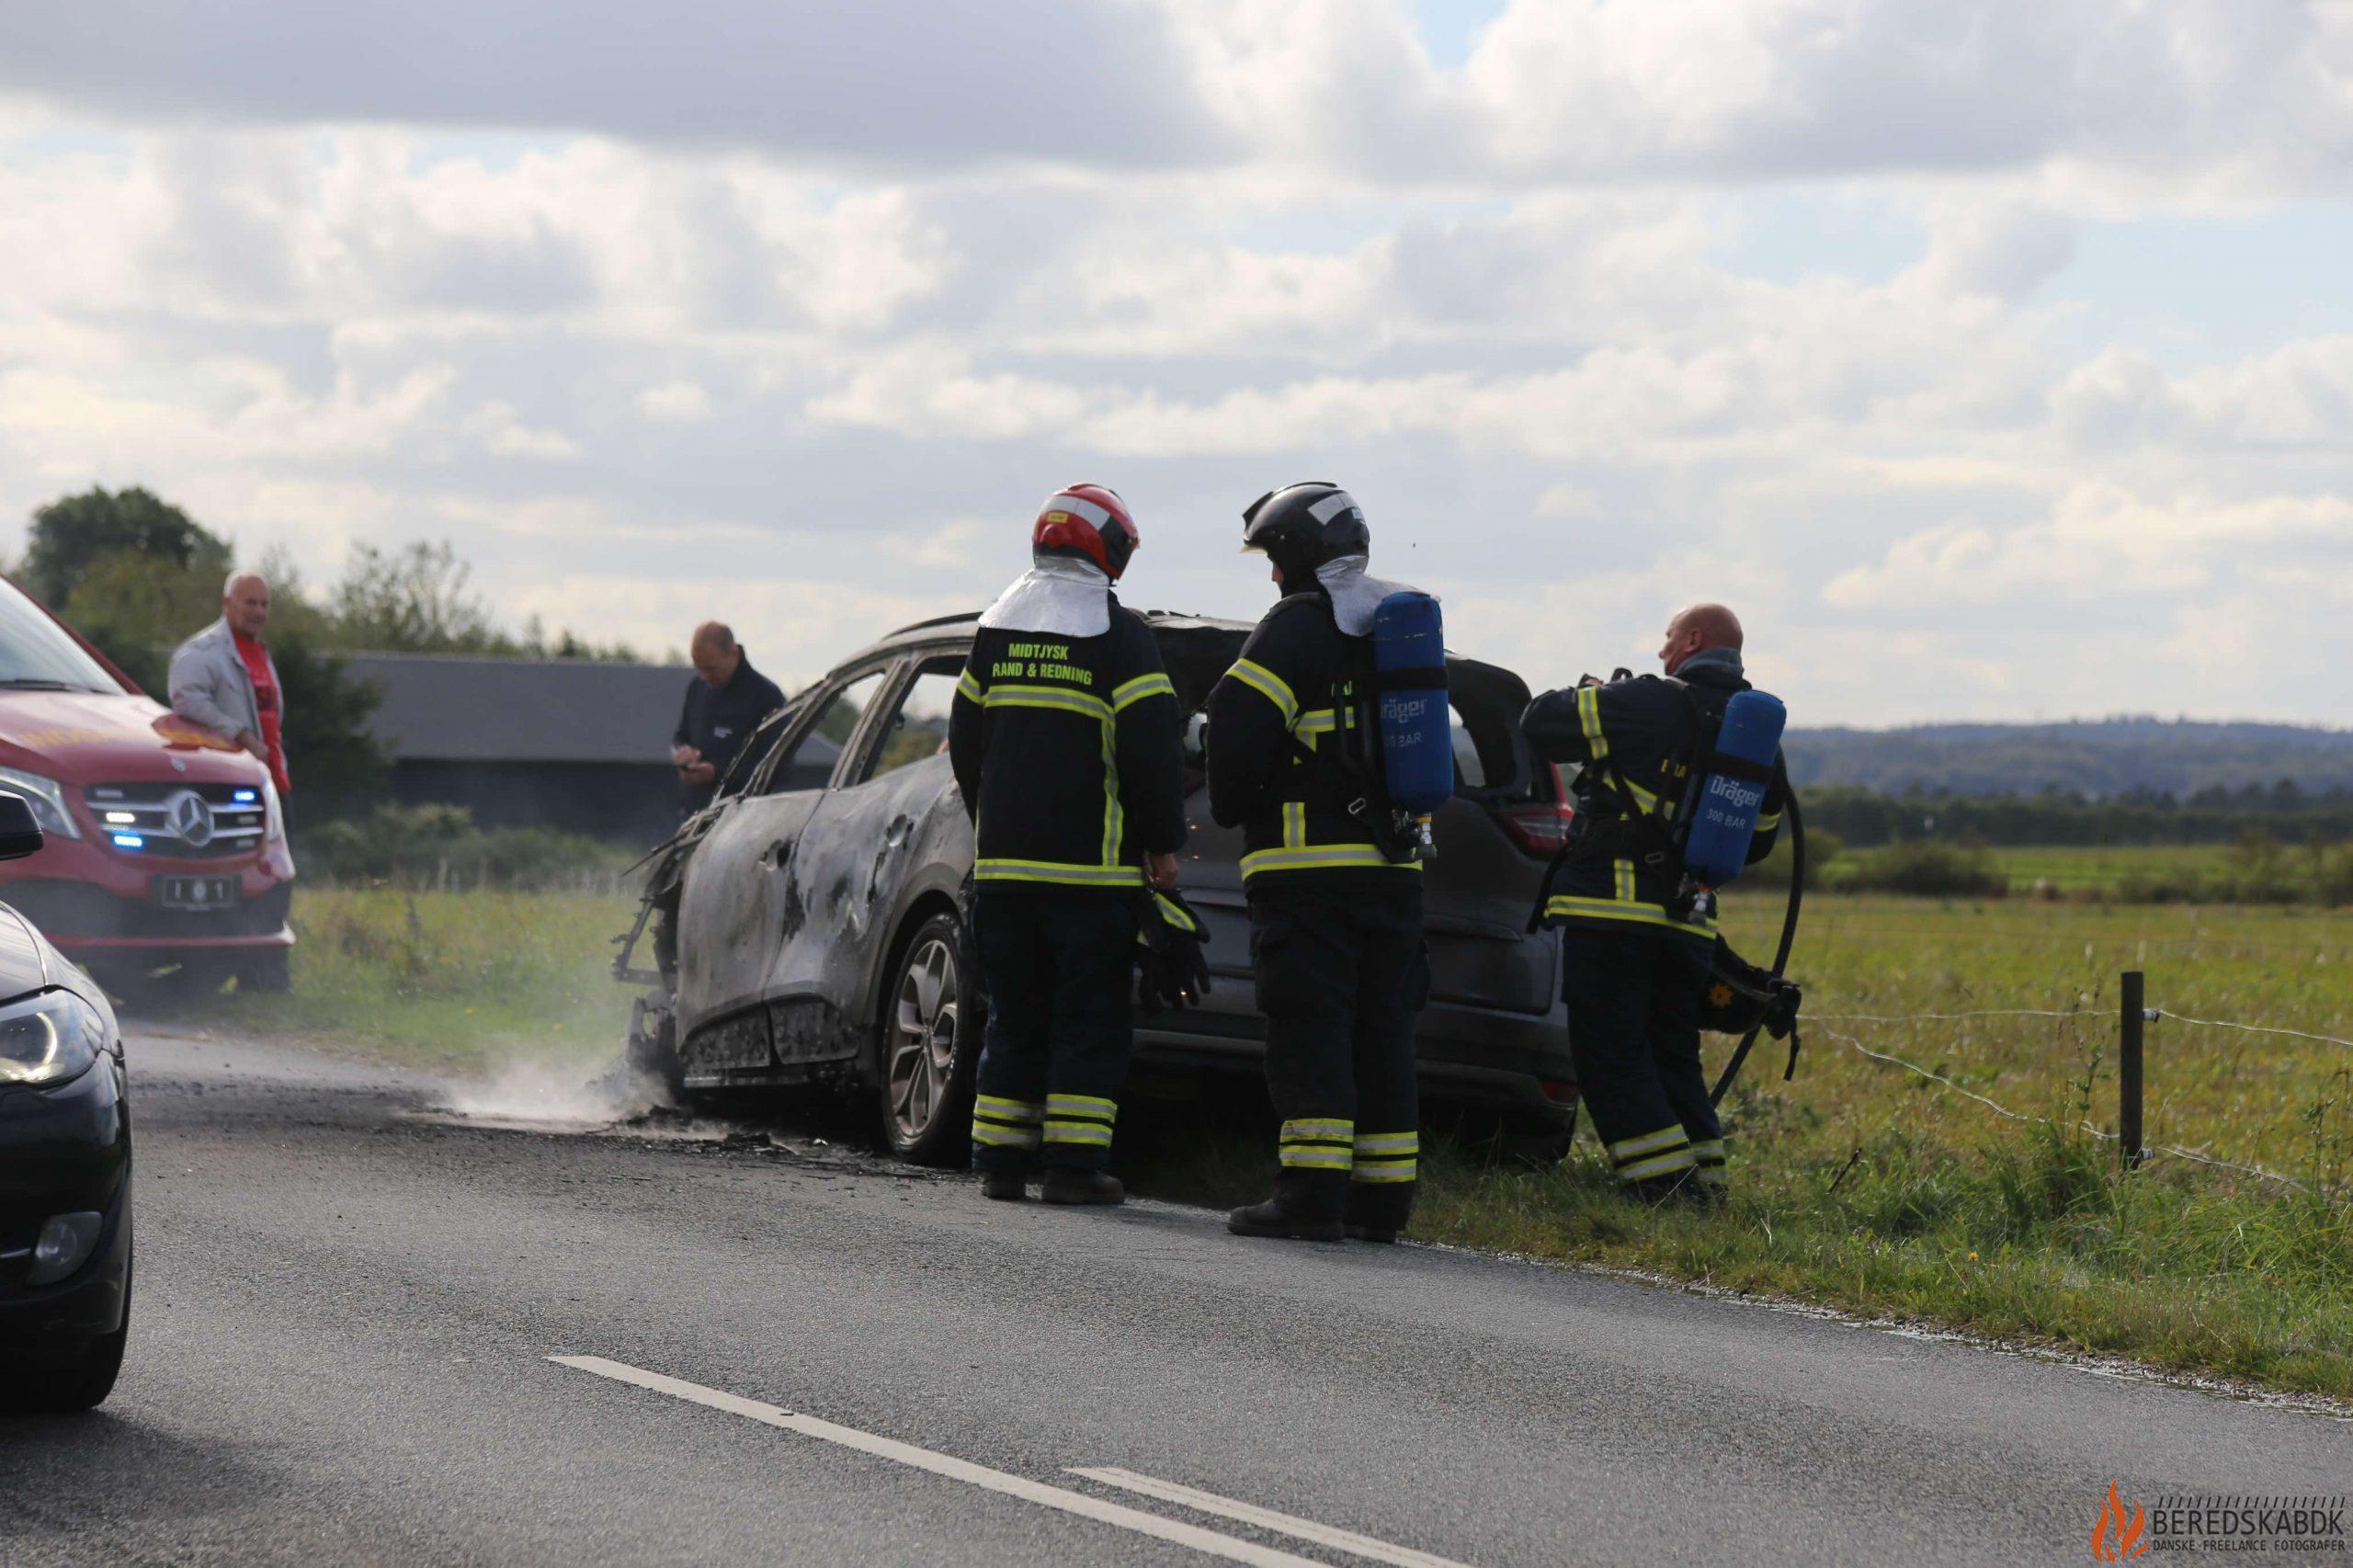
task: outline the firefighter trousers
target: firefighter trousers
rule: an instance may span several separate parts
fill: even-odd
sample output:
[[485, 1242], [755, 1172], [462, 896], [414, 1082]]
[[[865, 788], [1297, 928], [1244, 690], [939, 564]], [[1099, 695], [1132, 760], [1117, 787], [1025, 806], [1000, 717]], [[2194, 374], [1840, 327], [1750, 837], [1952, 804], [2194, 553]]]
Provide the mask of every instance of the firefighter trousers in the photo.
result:
[[1132, 892], [1063, 889], [1042, 884], [983, 882], [974, 891], [974, 938], [990, 1006], [978, 1073], [972, 1135], [974, 1165], [982, 1170], [1028, 1171], [1040, 1165], [1093, 1171], [1108, 1164], [1118, 1105], [1132, 1050], [1131, 1003], [1138, 925]]
[[1699, 1038], [1702, 994], [1709, 970], [1709, 949], [1684, 932], [1647, 928], [1600, 928], [1573, 925], [1563, 931], [1564, 984], [1570, 1047], [1584, 1103], [1621, 1184], [1663, 1187], [1692, 1178], [1714, 1186], [1725, 1180], [1724, 1144], [1701, 1064]]
[[1319, 888], [1315, 872], [1285, 872], [1269, 886], [1263, 878], [1247, 892], [1257, 1004], [1268, 1021], [1266, 1068], [1271, 1100], [1282, 1123], [1279, 1152], [1283, 1179], [1347, 1201], [1352, 1210], [1393, 1210], [1395, 1223], [1411, 1205], [1418, 1162], [1418, 1099], [1415, 1019], [1427, 1000], [1430, 975], [1423, 937], [1423, 892], [1418, 875], [1384, 872], [1376, 887], [1358, 877]]

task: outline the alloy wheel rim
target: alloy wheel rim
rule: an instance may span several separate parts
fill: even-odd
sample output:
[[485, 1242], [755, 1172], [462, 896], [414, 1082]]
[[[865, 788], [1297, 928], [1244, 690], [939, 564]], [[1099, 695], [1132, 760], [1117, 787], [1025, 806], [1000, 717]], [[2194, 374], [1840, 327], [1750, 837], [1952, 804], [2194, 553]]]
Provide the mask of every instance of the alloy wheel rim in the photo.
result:
[[911, 1141], [927, 1132], [945, 1100], [953, 1066], [960, 1016], [958, 966], [953, 948], [946, 939], [935, 937], [918, 945], [909, 956], [898, 987], [892, 1017], [889, 1079], [891, 1114], [895, 1131], [903, 1140]]

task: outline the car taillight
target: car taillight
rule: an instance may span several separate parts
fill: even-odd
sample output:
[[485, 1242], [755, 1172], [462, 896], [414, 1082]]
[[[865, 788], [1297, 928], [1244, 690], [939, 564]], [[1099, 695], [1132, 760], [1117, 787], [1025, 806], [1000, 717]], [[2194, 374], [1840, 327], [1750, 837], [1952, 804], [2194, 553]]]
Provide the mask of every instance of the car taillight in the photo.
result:
[[1564, 846], [1574, 809], [1566, 801], [1540, 801], [1498, 808], [1495, 814], [1500, 824], [1524, 854], [1549, 860]]

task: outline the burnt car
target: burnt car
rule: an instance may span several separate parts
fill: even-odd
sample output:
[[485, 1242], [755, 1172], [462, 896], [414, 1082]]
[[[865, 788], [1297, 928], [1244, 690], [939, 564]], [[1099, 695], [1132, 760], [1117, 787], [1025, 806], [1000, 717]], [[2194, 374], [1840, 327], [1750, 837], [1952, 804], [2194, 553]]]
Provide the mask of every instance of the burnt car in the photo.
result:
[[[631, 1053], [688, 1095], [845, 1082], [871, 1095], [883, 1141], [910, 1161], [959, 1164], [964, 1159], [983, 1005], [963, 946], [958, 893], [975, 858], [973, 835], [946, 753], [949, 707], [978, 623], [970, 614], [906, 627], [849, 659], [769, 719], [745, 745], [717, 799], [655, 854], [637, 924], [620, 941], [616, 974], [648, 988], [633, 1010]], [[1526, 929], [1539, 884], [1565, 832], [1570, 811], [1556, 771], [1531, 758], [1517, 724], [1529, 689], [1507, 669], [1449, 656], [1458, 787], [1435, 821], [1436, 857], [1425, 870], [1433, 998], [1419, 1022], [1418, 1063], [1431, 1121], [1469, 1113], [1517, 1152], [1538, 1155], [1566, 1149], [1576, 1090], [1565, 1047], [1558, 934]], [[1188, 720], [1187, 787], [1191, 838], [1182, 858], [1183, 891], [1205, 924], [1213, 992], [1193, 1009], [1137, 1013], [1139, 1072], [1256, 1073], [1266, 1035], [1251, 983], [1240, 835], [1210, 820], [1200, 746], [1200, 708], [1251, 632], [1244, 623], [1153, 611], [1145, 616]]]
[[[14, 910], [0, 904], [0, 1411], [25, 1413], [86, 1409], [103, 1401], [113, 1387], [127, 1343], [132, 1267], [131, 1126], [122, 1040], [106, 994]], [[24, 858], [40, 850], [43, 835], [26, 801], [0, 792], [0, 860]]]

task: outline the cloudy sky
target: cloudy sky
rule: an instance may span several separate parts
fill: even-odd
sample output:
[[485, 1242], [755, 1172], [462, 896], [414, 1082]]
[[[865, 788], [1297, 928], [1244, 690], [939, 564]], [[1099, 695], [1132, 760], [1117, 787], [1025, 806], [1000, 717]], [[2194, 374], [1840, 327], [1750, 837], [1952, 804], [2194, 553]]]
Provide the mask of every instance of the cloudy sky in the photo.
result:
[[979, 605], [1023, 563], [1035, 504], [1059, 483], [1100, 478], [1131, 498], [1146, 535], [1129, 603], [1253, 615], [1267, 597], [1260, 565], [1235, 556], [1241, 506], [1279, 482], [1336, 478], [1366, 505], [1381, 569], [1444, 594], [1452, 644], [1547, 682], [1647, 658], [1677, 601], [1722, 597], [1746, 618], [1754, 669], [1811, 722], [2154, 713], [2353, 721], [2353, 4], [2277, 0], [676, 0], [673, 5], [437, 0], [365, 6], [292, 0], [0, 4], [0, 548], [16, 549], [29, 508], [69, 489], [146, 483], [257, 553], [286, 546], [313, 578], [332, 576], [352, 540], [453, 540], [506, 615], [669, 647], [702, 615], [725, 616], [773, 673], [804, 676], [899, 621]]

